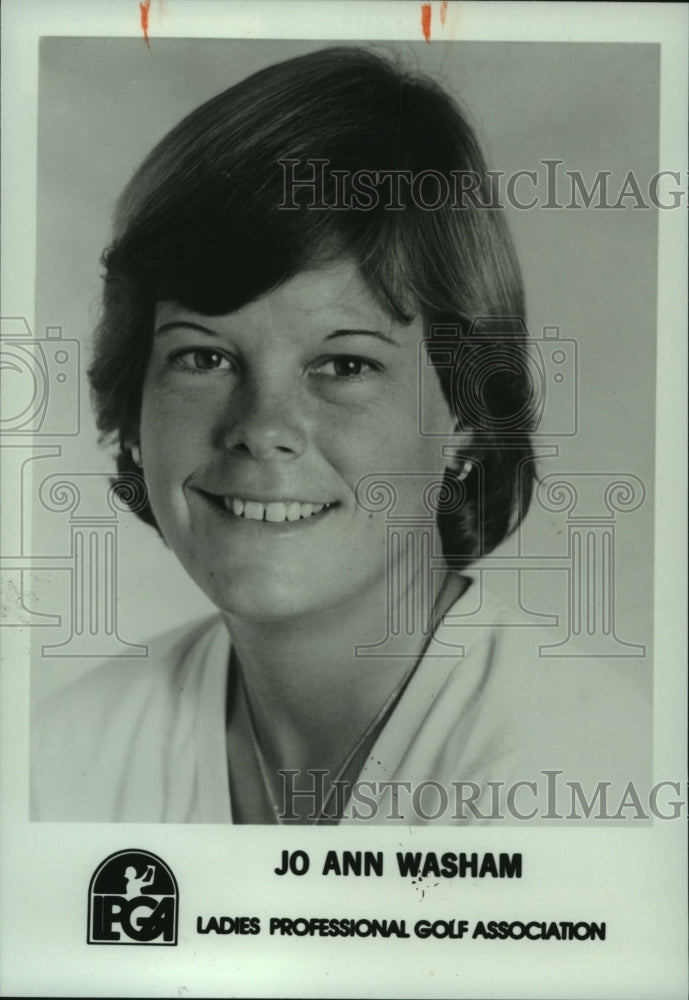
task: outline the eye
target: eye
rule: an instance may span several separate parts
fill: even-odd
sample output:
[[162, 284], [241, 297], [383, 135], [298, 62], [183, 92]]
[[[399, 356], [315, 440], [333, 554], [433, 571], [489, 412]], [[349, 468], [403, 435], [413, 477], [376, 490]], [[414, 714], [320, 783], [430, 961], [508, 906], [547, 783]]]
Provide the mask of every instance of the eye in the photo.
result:
[[365, 359], [358, 356], [338, 355], [318, 363], [314, 368], [316, 374], [343, 380], [354, 380], [359, 379], [373, 372], [380, 371], [380, 366], [374, 362]]
[[175, 352], [172, 359], [174, 366], [183, 370], [195, 373], [202, 373], [233, 370], [233, 365], [229, 358], [219, 351], [211, 348], [198, 348], [188, 349]]

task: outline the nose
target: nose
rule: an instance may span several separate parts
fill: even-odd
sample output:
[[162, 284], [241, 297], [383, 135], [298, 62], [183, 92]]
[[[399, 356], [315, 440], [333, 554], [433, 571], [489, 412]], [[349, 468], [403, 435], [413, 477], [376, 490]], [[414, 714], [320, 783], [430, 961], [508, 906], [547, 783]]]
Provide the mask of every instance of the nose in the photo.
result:
[[231, 453], [247, 455], [261, 461], [286, 461], [295, 459], [304, 453], [307, 445], [307, 431], [295, 397], [297, 393], [285, 387], [267, 386], [252, 380], [233, 401], [226, 414], [222, 429], [222, 444]]

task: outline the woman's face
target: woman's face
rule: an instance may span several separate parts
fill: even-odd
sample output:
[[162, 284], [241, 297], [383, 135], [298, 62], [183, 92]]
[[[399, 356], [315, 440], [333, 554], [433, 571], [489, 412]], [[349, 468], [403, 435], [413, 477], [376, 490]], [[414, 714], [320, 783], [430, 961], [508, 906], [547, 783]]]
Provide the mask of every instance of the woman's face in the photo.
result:
[[[157, 306], [153, 346], [144, 384], [140, 438], [144, 473], [156, 519], [165, 538], [191, 576], [220, 609], [234, 616], [263, 621], [346, 608], [348, 601], [370, 600], [377, 591], [385, 595], [388, 569], [385, 513], [366, 512], [356, 501], [355, 490], [363, 476], [415, 472], [438, 478], [443, 470], [442, 445], [454, 441], [453, 418], [433, 369], [419, 365], [419, 345], [424, 333], [420, 317], [406, 326], [397, 323], [377, 304], [352, 262], [341, 262], [304, 273], [232, 314], [209, 318], [167, 300]], [[399, 497], [395, 513], [427, 520], [422, 477], [395, 476], [391, 481]], [[423, 428], [448, 437], [420, 435], [419, 378], [425, 379]]]

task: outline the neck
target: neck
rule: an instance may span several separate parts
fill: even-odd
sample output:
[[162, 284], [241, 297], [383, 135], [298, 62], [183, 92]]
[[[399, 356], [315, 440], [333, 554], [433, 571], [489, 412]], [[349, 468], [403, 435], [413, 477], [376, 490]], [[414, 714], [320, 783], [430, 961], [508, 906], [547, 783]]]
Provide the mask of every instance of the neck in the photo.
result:
[[[300, 769], [321, 768], [335, 774], [359, 739], [364, 735], [420, 659], [435, 624], [462, 591], [465, 581], [448, 573], [437, 588], [433, 622], [424, 622], [409, 635], [403, 628], [386, 642], [385, 656], [356, 655], [356, 646], [374, 645], [384, 639], [388, 596], [387, 580], [349, 603], [315, 616], [266, 623], [226, 618], [249, 712], [270, 771], [283, 767]], [[402, 606], [406, 593], [399, 597]]]

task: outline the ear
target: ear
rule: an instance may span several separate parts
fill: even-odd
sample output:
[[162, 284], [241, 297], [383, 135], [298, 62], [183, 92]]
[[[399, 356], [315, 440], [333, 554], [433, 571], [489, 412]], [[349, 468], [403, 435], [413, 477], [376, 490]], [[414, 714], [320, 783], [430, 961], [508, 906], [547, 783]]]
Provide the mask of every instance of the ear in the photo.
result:
[[474, 453], [475, 436], [473, 430], [460, 429], [456, 426], [447, 439], [443, 438], [443, 454], [446, 460], [447, 468], [461, 481], [467, 478], [471, 471], [474, 464], [470, 456]]
[[138, 467], [142, 467], [142, 460], [140, 446], [138, 441], [124, 441], [124, 448], [130, 452], [134, 462]]
[[460, 481], [464, 481], [469, 475], [473, 469], [473, 463], [469, 460], [464, 460], [462, 464], [460, 469], [455, 473], [456, 479]]

